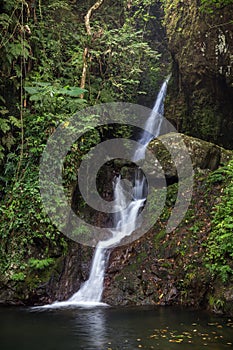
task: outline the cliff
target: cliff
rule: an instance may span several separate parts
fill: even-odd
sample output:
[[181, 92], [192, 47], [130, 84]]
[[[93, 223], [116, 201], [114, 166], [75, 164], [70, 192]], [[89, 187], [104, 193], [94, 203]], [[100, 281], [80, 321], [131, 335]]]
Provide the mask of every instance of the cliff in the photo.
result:
[[166, 117], [172, 121], [176, 127], [178, 131], [213, 142], [215, 142], [228, 148], [233, 148], [233, 142], [232, 136], [233, 130], [233, 110], [232, 106], [233, 96], [233, 25], [232, 21], [233, 15], [233, 3], [216, 8], [211, 13], [201, 6], [199, 0], [175, 1], [168, 0], [164, 2], [164, 9], [165, 13], [164, 24], [166, 29], [168, 41], [168, 46], [172, 56], [172, 66], [173, 76], [169, 90], [166, 108]]

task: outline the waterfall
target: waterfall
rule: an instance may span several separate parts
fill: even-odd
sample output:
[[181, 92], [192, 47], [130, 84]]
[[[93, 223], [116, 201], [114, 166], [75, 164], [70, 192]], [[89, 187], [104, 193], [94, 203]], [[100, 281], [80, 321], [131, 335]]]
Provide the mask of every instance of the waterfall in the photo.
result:
[[[111, 229], [112, 237], [105, 241], [101, 241], [97, 244], [93, 258], [89, 278], [71, 298], [64, 302], [56, 302], [47, 307], [57, 307], [73, 305], [86, 306], [101, 305], [107, 305], [100, 302], [102, 297], [103, 290], [105, 269], [108, 262], [109, 252], [109, 248], [117, 245], [124, 237], [128, 236], [136, 229], [138, 224], [137, 217], [146, 200], [145, 189], [145, 177], [138, 169], [135, 173], [134, 185], [130, 189], [127, 185], [127, 180], [123, 180], [120, 176], [115, 178], [114, 185], [115, 213], [114, 216], [115, 229]], [[144, 158], [146, 148], [151, 139], [160, 135], [160, 129], [162, 124], [163, 116], [164, 102], [169, 76], [164, 82], [159, 92], [153, 109], [145, 125], [144, 130], [139, 140], [140, 145], [135, 151], [132, 161], [135, 161]]]
[[167, 86], [170, 76], [168, 76], [168, 78], [163, 83], [156, 99], [156, 101], [152, 111], [144, 127], [143, 132], [139, 140], [139, 144], [140, 144], [136, 150], [132, 160], [137, 161], [141, 159], [144, 159], [145, 155], [146, 148], [149, 143], [152, 139], [158, 137], [160, 134], [164, 111], [164, 100], [166, 96]]
[[[111, 238], [105, 241], [100, 241], [96, 247], [93, 259], [89, 278], [82, 286], [79, 291], [74, 294], [68, 301], [72, 302], [85, 304], [90, 302], [95, 303], [100, 302], [102, 295], [105, 270], [108, 259], [108, 249], [118, 244], [122, 239], [133, 232], [136, 228], [136, 220], [139, 210], [143, 206], [145, 199], [143, 196], [143, 192], [145, 177], [141, 182], [138, 178], [130, 194], [125, 188], [125, 182], [121, 180], [121, 177], [116, 177], [114, 185], [114, 189], [116, 217], [115, 219], [117, 222], [115, 229], [111, 230], [112, 234]], [[131, 196], [131, 201], [128, 205], [128, 197]], [[125, 211], [121, 209], [125, 207]]]

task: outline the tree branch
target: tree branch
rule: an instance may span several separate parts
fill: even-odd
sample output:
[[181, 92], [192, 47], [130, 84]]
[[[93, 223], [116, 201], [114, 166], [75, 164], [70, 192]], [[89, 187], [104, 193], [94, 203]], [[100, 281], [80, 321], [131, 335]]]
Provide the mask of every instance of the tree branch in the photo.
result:
[[[92, 36], [90, 23], [90, 19], [93, 11], [97, 10], [100, 7], [104, 0], [97, 0], [95, 4], [89, 9], [85, 17], [85, 23], [87, 34], [88, 36]], [[88, 68], [87, 61], [88, 49], [87, 46], [84, 50], [83, 55], [83, 66], [81, 79], [80, 88], [85, 89], [86, 80], [87, 70], [87, 66]], [[84, 94], [82, 94], [81, 93], [80, 98], [84, 98]]]
[[91, 29], [90, 22], [90, 18], [92, 14], [92, 12], [96, 10], [100, 7], [104, 0], [97, 0], [97, 1], [88, 11], [85, 17], [85, 23], [87, 34], [91, 36]]
[[[84, 50], [83, 55], [83, 67], [80, 86], [81, 89], [85, 89], [86, 78], [87, 70], [87, 59], [88, 49], [87, 46]], [[84, 95], [85, 94], [81, 94], [80, 97], [81, 98], [83, 99]]]

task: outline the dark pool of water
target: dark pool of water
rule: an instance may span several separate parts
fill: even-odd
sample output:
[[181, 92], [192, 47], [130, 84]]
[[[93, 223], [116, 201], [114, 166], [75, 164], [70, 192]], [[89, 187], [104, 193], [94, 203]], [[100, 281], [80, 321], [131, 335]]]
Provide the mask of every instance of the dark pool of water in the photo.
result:
[[233, 349], [233, 320], [216, 316], [203, 312], [166, 307], [162, 308], [143, 307], [133, 308], [103, 308], [81, 309], [83, 308], [51, 310], [38, 310], [11, 308], [0, 308], [0, 350], [65, 350], [78, 349], [90, 350], [94, 349], [103, 350], [129, 349], [186, 350], [199, 350], [206, 349], [210, 350]]

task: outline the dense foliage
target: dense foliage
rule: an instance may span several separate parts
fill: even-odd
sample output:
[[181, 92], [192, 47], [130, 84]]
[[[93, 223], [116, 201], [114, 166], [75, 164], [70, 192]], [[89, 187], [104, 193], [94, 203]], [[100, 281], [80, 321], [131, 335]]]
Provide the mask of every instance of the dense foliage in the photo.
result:
[[219, 9], [223, 7], [228, 5], [233, 4], [233, 1], [231, 0], [201, 0], [201, 9], [205, 12], [212, 13], [215, 11], [213, 10]]
[[[160, 81], [159, 55], [157, 51], [157, 43], [153, 42], [153, 23], [156, 19], [153, 1], [145, 0], [136, 0], [133, 5], [127, 1], [102, 1], [100, 6], [90, 14], [90, 33], [86, 21], [87, 15], [95, 1], [78, 1], [52, 0], [35, 2], [28, 0], [5, 0], [1, 2], [0, 28], [3, 33], [0, 44], [0, 64], [2, 68], [0, 74], [0, 165], [0, 192], [1, 210], [0, 237], [1, 241], [0, 256], [1, 261], [0, 268], [5, 280], [21, 281], [27, 278], [27, 271], [42, 269], [53, 264], [53, 258], [66, 252], [66, 243], [64, 238], [50, 222], [49, 218], [43, 212], [38, 183], [39, 161], [48, 138], [59, 124], [79, 110], [96, 103], [115, 101], [138, 102], [141, 96], [149, 95], [149, 104], [153, 100]], [[72, 183], [77, 178], [76, 170], [83, 156], [92, 145], [100, 140], [98, 132], [90, 129], [94, 117], [88, 116], [80, 121], [80, 127], [82, 131], [88, 130], [84, 138], [78, 140], [67, 157], [64, 172], [65, 187], [69, 190]], [[121, 137], [125, 132], [122, 128], [118, 133]]]
[[233, 211], [233, 161], [230, 161], [227, 165], [214, 172], [209, 179], [210, 183], [223, 183], [225, 184], [218, 202], [213, 210], [212, 230], [210, 234], [206, 245], [207, 249], [207, 266], [213, 273], [217, 273], [225, 283], [233, 273], [233, 236], [232, 232], [233, 226], [233, 219], [232, 215]]

